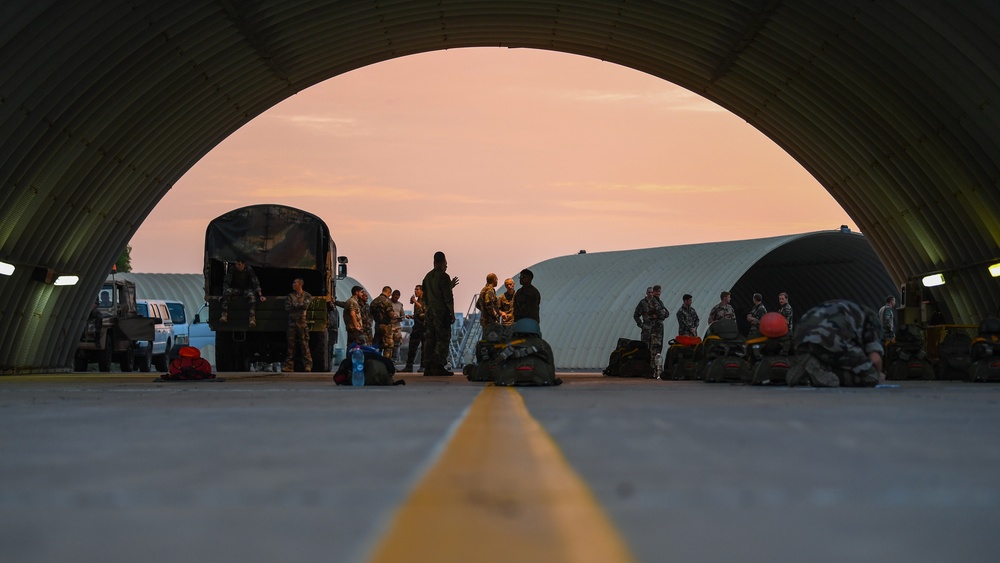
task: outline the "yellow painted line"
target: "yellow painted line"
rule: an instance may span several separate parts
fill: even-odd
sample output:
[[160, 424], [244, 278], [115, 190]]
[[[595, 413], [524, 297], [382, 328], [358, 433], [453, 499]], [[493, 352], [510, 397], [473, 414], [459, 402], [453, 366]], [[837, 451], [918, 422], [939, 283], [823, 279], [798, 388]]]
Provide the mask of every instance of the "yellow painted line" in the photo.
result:
[[371, 560], [375, 563], [426, 561], [441, 562], [592, 562], [611, 563], [634, 561], [632, 554], [582, 479], [571, 468], [552, 439], [528, 411], [520, 394], [512, 388], [490, 386], [477, 396], [466, 417], [436, 463], [421, 480], [396, 515]]

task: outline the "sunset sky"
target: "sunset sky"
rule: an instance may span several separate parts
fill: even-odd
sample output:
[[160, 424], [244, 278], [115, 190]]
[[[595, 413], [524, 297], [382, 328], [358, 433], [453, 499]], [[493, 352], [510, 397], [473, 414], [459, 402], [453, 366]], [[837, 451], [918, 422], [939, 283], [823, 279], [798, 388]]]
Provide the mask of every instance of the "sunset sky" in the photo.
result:
[[328, 80], [278, 104], [233, 134], [193, 167], [160, 202], [132, 239], [132, 265], [135, 272], [201, 273], [205, 228], [210, 220], [234, 208], [259, 203], [280, 203], [314, 212], [329, 224], [340, 254], [350, 257], [349, 274], [375, 292], [384, 285], [401, 288], [405, 298], [431, 267], [434, 250], [447, 252], [450, 272], [463, 280], [456, 293], [456, 308], [463, 312], [491, 270], [503, 278], [544, 259], [569, 254], [753, 238], [856, 226], [830, 195], [787, 154], [742, 119], [677, 86], [627, 68], [592, 59], [553, 52], [491, 48], [443, 51], [406, 57], [366, 67]]

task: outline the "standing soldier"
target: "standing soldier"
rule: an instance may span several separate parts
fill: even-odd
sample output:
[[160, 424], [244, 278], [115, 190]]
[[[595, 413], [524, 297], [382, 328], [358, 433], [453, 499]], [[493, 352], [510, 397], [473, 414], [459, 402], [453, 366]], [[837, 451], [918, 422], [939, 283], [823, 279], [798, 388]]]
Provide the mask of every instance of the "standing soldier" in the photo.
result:
[[[410, 336], [408, 353], [405, 367], [399, 371], [410, 373], [414, 371], [414, 362], [424, 340], [425, 332], [426, 310], [423, 301], [423, 292], [421, 284], [414, 287], [414, 293], [411, 297], [410, 301], [413, 306], [413, 313], [412, 318], [414, 322]], [[423, 365], [423, 355], [421, 358], [421, 365]]]
[[732, 306], [730, 304], [731, 294], [727, 290], [720, 293], [720, 303], [713, 307], [710, 313], [708, 320], [709, 325], [710, 325], [717, 320], [725, 318], [735, 320], [736, 316]]
[[540, 324], [540, 304], [541, 298], [540, 293], [533, 285], [533, 273], [528, 269], [524, 269], [520, 272], [519, 279], [521, 285], [521, 289], [517, 291], [513, 299], [514, 320], [516, 321], [522, 318], [529, 318], [533, 319]]
[[426, 340], [424, 346], [424, 376], [450, 376], [455, 374], [446, 370], [445, 366], [448, 360], [451, 337], [451, 327], [455, 321], [453, 288], [458, 279], [449, 279], [447, 272], [447, 261], [444, 253], [439, 251], [434, 254], [434, 268], [426, 274], [422, 284], [425, 296], [426, 316]]
[[228, 322], [228, 305], [231, 297], [245, 297], [249, 304], [249, 328], [256, 327], [255, 314], [256, 297], [263, 303], [267, 300], [262, 294], [258, 279], [251, 266], [247, 266], [245, 259], [241, 257], [236, 259], [234, 268], [228, 268], [223, 283], [223, 290], [221, 300], [221, 306], [222, 312], [219, 320], [222, 324]]
[[796, 361], [787, 374], [788, 385], [807, 384], [818, 387], [858, 386], [863, 387], [872, 387], [882, 382], [882, 358], [884, 351], [879, 321], [872, 310], [845, 300], [832, 300], [811, 309], [800, 319], [799, 327], [794, 339], [796, 356]]
[[508, 277], [505, 281], [506, 291], [498, 296], [498, 306], [500, 313], [501, 324], [506, 328], [510, 327], [514, 323], [513, 304], [516, 293], [514, 289], [514, 280]]
[[762, 302], [762, 295], [758, 293], [754, 293], [752, 298], [753, 300], [753, 306], [747, 315], [746, 318], [750, 325], [750, 332], [758, 331], [761, 318], [768, 312]]
[[684, 294], [682, 299], [684, 304], [678, 310], [676, 316], [678, 323], [678, 336], [697, 336], [697, 330], [700, 323], [699, 316], [692, 306], [693, 297], [689, 294]]
[[[312, 296], [303, 290], [304, 281], [299, 277], [292, 282], [292, 291], [286, 298], [285, 309], [288, 313], [288, 327], [286, 331], [287, 349], [287, 356], [281, 372], [294, 372], [295, 356], [298, 351], [301, 355], [304, 366], [304, 371], [310, 372], [312, 367], [312, 360], [309, 345], [309, 327], [306, 317], [307, 311], [312, 300]], [[297, 350], [296, 343], [300, 344]]]
[[371, 315], [370, 307], [368, 303], [369, 295], [367, 291], [363, 289], [360, 294], [359, 298], [360, 312], [362, 320], [362, 328], [363, 334], [367, 343], [374, 344], [373, 335], [373, 318]]
[[391, 286], [385, 286], [380, 294], [372, 302], [369, 309], [375, 324], [375, 332], [374, 343], [381, 352], [384, 357], [391, 358], [393, 346], [392, 333], [392, 323], [393, 311], [392, 304], [389, 298], [392, 292]]
[[896, 299], [892, 296], [887, 297], [885, 305], [878, 311], [878, 317], [880, 320], [885, 341], [888, 342], [895, 340], [895, 311]]
[[484, 329], [489, 325], [499, 323], [500, 319], [499, 302], [495, 290], [499, 278], [493, 273], [489, 273], [486, 278], [486, 286], [482, 289], [476, 302], [476, 306], [480, 311], [480, 324]]
[[654, 285], [650, 294], [638, 306], [639, 317], [637, 321], [641, 329], [641, 340], [648, 345], [650, 353], [650, 363], [655, 374], [660, 366], [655, 357], [661, 353], [663, 344], [664, 320], [669, 317], [669, 312], [660, 299], [661, 291], [661, 286]]
[[393, 362], [399, 361], [399, 353], [403, 339], [402, 334], [402, 320], [405, 316], [403, 304], [398, 301], [401, 293], [398, 289], [393, 291], [390, 299], [393, 310], [392, 325], [392, 333], [393, 345], [392, 358]]
[[789, 302], [787, 293], [781, 292], [778, 296], [780, 307], [778, 312], [786, 319], [789, 334], [793, 333], [794, 324], [793, 317], [793, 309]]
[[348, 347], [356, 343], [367, 344], [367, 339], [359, 343], [359, 339], [363, 334], [363, 318], [361, 312], [361, 294], [364, 289], [360, 286], [352, 286], [352, 296], [345, 303], [343, 315], [345, 327], [347, 332], [347, 343]]
[[652, 296], [653, 291], [653, 287], [651, 286], [646, 289], [645, 296], [638, 302], [633, 312], [633, 318], [639, 328], [642, 329], [642, 324], [643, 310], [648, 306], [647, 303]]

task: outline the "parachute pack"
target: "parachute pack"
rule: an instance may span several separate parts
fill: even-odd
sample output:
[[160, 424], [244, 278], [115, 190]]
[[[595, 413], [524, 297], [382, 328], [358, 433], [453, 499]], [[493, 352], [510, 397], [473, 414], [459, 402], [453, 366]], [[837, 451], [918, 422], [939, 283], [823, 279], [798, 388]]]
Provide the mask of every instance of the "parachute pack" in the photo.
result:
[[208, 361], [201, 357], [199, 349], [194, 347], [187, 346], [178, 349], [178, 356], [171, 361], [168, 367], [168, 372], [161, 375], [159, 379], [165, 381], [181, 381], [204, 380], [216, 379], [216, 375], [212, 371], [212, 366]]
[[554, 358], [550, 345], [537, 335], [515, 333], [512, 340], [498, 353], [496, 358], [501, 364], [493, 383], [499, 386], [554, 386], [562, 384], [562, 380], [556, 377]]
[[636, 377], [651, 378], [654, 374], [650, 361], [650, 352], [647, 344], [641, 341], [624, 338], [619, 338], [615, 349], [611, 353], [607, 368], [603, 371], [603, 375], [614, 377]]

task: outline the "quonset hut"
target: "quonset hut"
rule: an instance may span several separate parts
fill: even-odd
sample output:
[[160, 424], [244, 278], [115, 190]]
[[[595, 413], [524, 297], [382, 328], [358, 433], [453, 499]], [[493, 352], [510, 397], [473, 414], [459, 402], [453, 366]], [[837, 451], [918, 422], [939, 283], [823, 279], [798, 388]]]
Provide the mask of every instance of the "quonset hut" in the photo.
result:
[[542, 294], [541, 325], [544, 338], [552, 345], [559, 369], [597, 369], [605, 367], [619, 337], [638, 339], [640, 332], [631, 315], [648, 286], [662, 285], [662, 300], [672, 314], [665, 324], [664, 343], [677, 334], [676, 312], [685, 293], [693, 295], [693, 306], [701, 317], [700, 334], [705, 332], [709, 311], [718, 302], [721, 291], [732, 292], [732, 304], [746, 332], [745, 317], [755, 293], [760, 293], [769, 312], [778, 309], [777, 294], [787, 292], [797, 318], [814, 305], [833, 298], [850, 299], [877, 309], [890, 294], [899, 298], [898, 289], [863, 235], [837, 230], [749, 240], [582, 254], [555, 258], [533, 265], [534, 284]]

